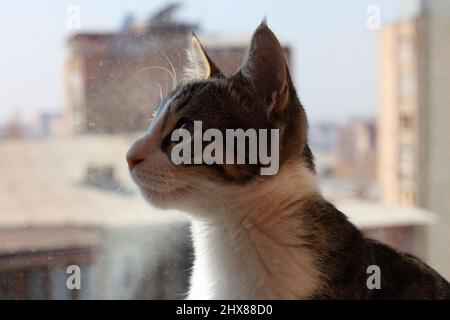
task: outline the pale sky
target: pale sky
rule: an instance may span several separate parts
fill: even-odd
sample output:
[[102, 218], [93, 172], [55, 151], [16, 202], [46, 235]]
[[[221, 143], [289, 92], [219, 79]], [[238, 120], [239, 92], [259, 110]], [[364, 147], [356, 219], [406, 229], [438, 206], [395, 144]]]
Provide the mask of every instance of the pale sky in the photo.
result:
[[[291, 45], [294, 51], [294, 67], [292, 71], [298, 92], [312, 122], [333, 120], [337, 121], [354, 116], [370, 116], [376, 114], [378, 103], [378, 31], [367, 29], [366, 24], [369, 15], [366, 11], [370, 5], [377, 5], [381, 10], [382, 25], [414, 13], [417, 9], [417, 0], [300, 0], [278, 0], [222, 1], [188, 0], [184, 2], [177, 17], [200, 24], [203, 33], [234, 34], [250, 35], [264, 16], [268, 16], [268, 24], [281, 40]], [[62, 108], [64, 95], [62, 83], [65, 39], [73, 32], [66, 27], [67, 15], [66, 10], [69, 5], [78, 5], [81, 10], [81, 31], [111, 31], [119, 28], [126, 14], [133, 13], [137, 19], [144, 19], [168, 2], [160, 0], [106, 0], [50, 1], [0, 0], [0, 49], [0, 123], [6, 120], [12, 112], [19, 111], [25, 119], [31, 119], [38, 110], [58, 110]]]

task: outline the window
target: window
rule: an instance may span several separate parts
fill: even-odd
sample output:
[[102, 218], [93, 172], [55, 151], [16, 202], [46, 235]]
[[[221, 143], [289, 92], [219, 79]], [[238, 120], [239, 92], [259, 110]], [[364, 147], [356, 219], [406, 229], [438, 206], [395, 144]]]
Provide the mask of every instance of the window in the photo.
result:
[[[246, 58], [252, 31], [265, 14], [282, 45], [271, 46], [278, 51], [277, 59], [261, 59], [270, 68], [284, 59], [308, 118], [308, 137], [298, 135], [286, 125], [291, 149], [308, 139], [302, 158], [312, 175], [316, 174], [324, 197], [338, 206], [354, 201], [346, 213], [365, 234], [412, 253], [427, 245], [409, 229], [425, 230], [428, 219], [414, 219], [414, 211], [393, 210], [407, 225], [397, 229], [391, 215], [387, 217], [384, 202], [415, 204], [424, 185], [448, 191], [447, 168], [426, 167], [416, 159], [416, 148], [434, 147], [433, 142], [411, 134], [410, 141], [397, 136], [397, 123], [402, 133], [413, 133], [423, 119], [432, 119], [441, 106], [435, 101], [447, 102], [449, 75], [426, 69], [421, 80], [415, 72], [418, 66], [448, 68], [450, 52], [445, 47], [450, 31], [446, 29], [425, 37], [430, 45], [428, 58], [418, 54], [424, 51], [415, 34], [416, 19], [406, 19], [407, 28], [400, 30], [397, 24], [386, 25], [379, 33], [361, 23], [366, 11], [360, 4], [344, 5], [329, 1], [287, 1], [280, 6], [268, 1], [236, 6], [224, 1], [212, 2], [186, 0], [182, 7], [169, 1], [98, 2], [79, 0], [73, 5], [13, 1], [7, 6], [1, 6], [0, 17], [6, 27], [1, 28], [0, 91], [0, 299], [181, 299], [187, 295], [195, 254], [191, 231], [191, 216], [172, 210], [164, 210], [148, 204], [130, 173], [125, 156], [131, 145], [148, 130], [155, 106], [173, 90], [183, 84], [186, 62], [186, 51], [192, 43], [192, 30], [197, 33], [209, 56], [226, 77], [234, 75]], [[274, 94], [255, 99], [260, 89], [248, 92], [261, 84], [244, 74], [238, 83], [248, 101], [258, 101], [247, 110], [235, 110], [248, 128], [261, 121], [267, 127], [268, 112], [253, 117], [263, 103], [273, 100]], [[445, 238], [450, 227], [439, 225], [438, 236], [430, 242], [436, 255], [429, 263], [448, 277], [450, 271]], [[430, 125], [425, 137], [445, 136], [447, 128], [437, 121]], [[267, 77], [268, 88], [288, 78], [283, 67], [276, 75]], [[450, 206], [427, 207], [428, 201], [422, 206], [450, 220]], [[387, 16], [401, 17], [401, 6], [387, 5], [380, 11]], [[419, 96], [426, 98], [423, 115], [411, 112]], [[218, 112], [211, 115], [212, 123], [225, 119], [226, 126], [235, 126]], [[424, 169], [436, 180], [416, 181]], [[389, 104], [378, 119], [378, 101]], [[231, 91], [230, 100], [243, 100], [241, 95], [234, 96], [233, 87], [223, 86]], [[205, 105], [226, 101], [213, 95]], [[165, 191], [175, 197], [184, 186]], [[160, 175], [159, 169], [151, 168], [144, 175]], [[360, 48], [374, 48], [375, 40], [381, 54]], [[428, 83], [426, 95], [417, 83]], [[387, 108], [399, 101], [400, 108]], [[119, 13], [123, 21], [112, 20]], [[433, 64], [419, 60], [433, 58]], [[240, 172], [236, 172], [223, 170], [229, 176]], [[296, 151], [284, 153], [301, 156]], [[300, 131], [307, 127], [302, 122]]]

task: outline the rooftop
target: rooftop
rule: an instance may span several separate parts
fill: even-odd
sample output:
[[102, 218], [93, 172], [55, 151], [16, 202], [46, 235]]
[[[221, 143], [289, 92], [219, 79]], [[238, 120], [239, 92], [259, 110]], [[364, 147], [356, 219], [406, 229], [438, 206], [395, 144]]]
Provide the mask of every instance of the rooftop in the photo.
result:
[[[125, 157], [126, 151], [133, 140], [131, 136], [81, 136], [74, 138], [63, 138], [27, 140], [12, 139], [8, 140], [0, 140], [0, 200], [0, 229], [61, 226], [86, 226], [115, 227], [148, 223], [163, 223], [181, 219], [178, 213], [168, 214], [150, 206], [143, 200], [131, 179], [128, 173]], [[92, 167], [112, 167], [116, 186], [115, 191], [86, 183], [86, 176]]]

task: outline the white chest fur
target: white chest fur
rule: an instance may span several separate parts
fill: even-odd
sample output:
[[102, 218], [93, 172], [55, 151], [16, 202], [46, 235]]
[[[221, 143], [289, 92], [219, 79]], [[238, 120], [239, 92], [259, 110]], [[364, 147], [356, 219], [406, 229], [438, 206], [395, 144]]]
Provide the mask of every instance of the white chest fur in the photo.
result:
[[[258, 189], [259, 196], [245, 208], [245, 204], [236, 212], [221, 212], [222, 219], [197, 219], [193, 221], [192, 228], [195, 256], [189, 299], [298, 299], [310, 297], [319, 284], [319, 273], [314, 266], [311, 253], [301, 241], [302, 226], [301, 215], [289, 209], [288, 202], [317, 192], [318, 189], [313, 177], [303, 170], [290, 170], [290, 177], [294, 174], [300, 175], [304, 185], [292, 186], [286, 176], [286, 181], [275, 181], [279, 192], [274, 192], [271, 186], [268, 187], [269, 193]], [[285, 176], [281, 171], [280, 178]], [[284, 199], [280, 194], [287, 195]]]
[[313, 292], [317, 285], [318, 275], [313, 265], [308, 251], [284, 236], [285, 241], [275, 242], [271, 235], [266, 235], [261, 230], [255, 231], [253, 235], [249, 234], [249, 229], [231, 231], [221, 226], [213, 225], [204, 222], [196, 221], [192, 225], [193, 231], [195, 252], [196, 256], [193, 269], [189, 299], [297, 299], [306, 298]]

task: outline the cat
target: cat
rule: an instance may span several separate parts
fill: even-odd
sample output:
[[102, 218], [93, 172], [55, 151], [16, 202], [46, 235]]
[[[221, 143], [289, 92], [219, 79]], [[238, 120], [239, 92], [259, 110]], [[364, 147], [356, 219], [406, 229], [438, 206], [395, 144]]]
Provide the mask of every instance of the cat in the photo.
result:
[[[187, 299], [450, 299], [450, 284], [436, 272], [416, 257], [367, 238], [338, 210], [321, 195], [316, 176], [313, 155], [308, 145], [307, 120], [305, 111], [296, 94], [281, 45], [264, 20], [253, 34], [247, 55], [239, 71], [232, 76], [226, 77], [209, 57], [195, 34], [193, 34], [187, 73], [188, 81], [175, 88], [157, 107], [149, 128], [143, 137], [136, 141], [127, 153], [129, 169], [143, 196], [155, 207], [184, 210], [193, 217], [192, 230], [195, 258]], [[174, 165], [171, 161], [171, 152], [176, 144], [171, 138], [171, 133], [180, 128], [191, 130], [193, 121], [202, 121], [203, 128], [217, 128], [222, 131], [228, 128], [279, 129], [279, 171], [274, 175], [258, 175], [262, 164], [230, 164]], [[379, 268], [380, 282], [378, 288], [370, 287], [367, 272], [372, 265]]]

